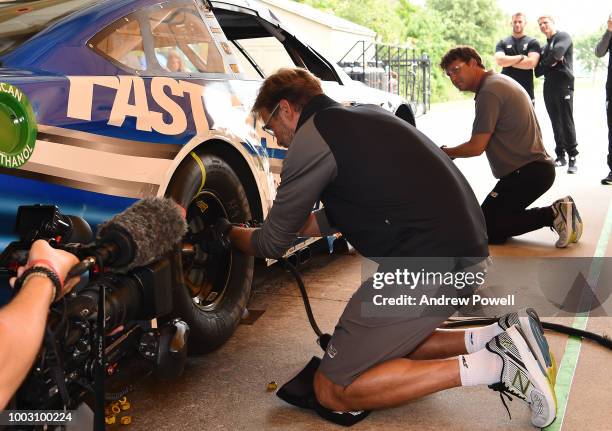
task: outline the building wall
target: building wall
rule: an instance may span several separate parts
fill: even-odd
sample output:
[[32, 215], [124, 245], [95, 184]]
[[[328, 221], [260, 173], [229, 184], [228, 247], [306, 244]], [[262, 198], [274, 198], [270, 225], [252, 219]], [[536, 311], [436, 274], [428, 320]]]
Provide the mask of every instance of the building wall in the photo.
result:
[[323, 22], [318, 22], [309, 17], [302, 16], [286, 9], [280, 7], [271, 2], [263, 0], [261, 2], [273, 12], [284, 24], [287, 28], [309, 44], [317, 51], [323, 55], [328, 59], [335, 62], [339, 61], [350, 48], [359, 40], [366, 40], [373, 41], [376, 34], [372, 31], [364, 28], [363, 32], [334, 28], [330, 24]]

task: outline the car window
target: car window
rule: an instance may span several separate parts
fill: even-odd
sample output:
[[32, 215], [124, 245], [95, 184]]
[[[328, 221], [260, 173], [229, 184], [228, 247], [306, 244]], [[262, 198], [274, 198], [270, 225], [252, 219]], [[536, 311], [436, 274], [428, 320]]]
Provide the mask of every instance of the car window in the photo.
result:
[[[161, 70], [170, 73], [226, 73], [223, 59], [207, 26], [202, 19], [199, 12], [191, 1], [179, 1], [159, 4], [124, 17], [118, 20], [92, 38], [90, 45], [98, 52], [135, 71], [151, 71], [157, 73]], [[143, 34], [147, 43], [143, 44]]]
[[[259, 67], [264, 77], [269, 75], [281, 67], [304, 67], [324, 81], [341, 82], [331, 65], [309, 47], [273, 24], [249, 13], [243, 13], [235, 8], [225, 9], [222, 3], [217, 3], [215, 10], [215, 15], [224, 33], [229, 41], [235, 44], [242, 55], [236, 54], [240, 63], [242, 72], [249, 78], [254, 77]], [[252, 59], [257, 67], [251, 66], [245, 55]]]
[[171, 72], [198, 73], [196, 72], [224, 73], [225, 69], [223, 60], [206, 25], [202, 20], [196, 8], [192, 5], [182, 5], [172, 7], [162, 8], [150, 14], [149, 21], [153, 38], [155, 55], [161, 67]]
[[93, 42], [95, 49], [111, 58], [132, 69], [140, 71], [147, 69], [147, 64], [142, 42], [141, 28], [137, 19], [127, 17], [114, 24], [106, 36], [97, 41]]
[[240, 70], [243, 75], [244, 79], [251, 80], [261, 79], [263, 76], [258, 71], [249, 60], [245, 55], [242, 46], [238, 45], [236, 41], [231, 42], [236, 46], [237, 49], [234, 49], [233, 52], [238, 62]]
[[274, 37], [259, 37], [261, 38], [240, 39], [236, 40], [249, 57], [258, 65], [266, 77], [272, 74], [281, 67], [295, 67], [296, 65], [291, 58], [282, 44]]

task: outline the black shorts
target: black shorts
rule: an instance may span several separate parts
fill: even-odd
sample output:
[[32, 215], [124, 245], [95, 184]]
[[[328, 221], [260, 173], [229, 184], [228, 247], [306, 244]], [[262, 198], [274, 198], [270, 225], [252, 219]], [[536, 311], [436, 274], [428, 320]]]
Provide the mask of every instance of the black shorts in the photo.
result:
[[[368, 312], [372, 307], [375, 295], [379, 295], [381, 291], [373, 288], [373, 278], [368, 278], [358, 289], [349, 301], [340, 318], [322, 361], [319, 370], [335, 384], [345, 387], [349, 385], [363, 372], [376, 365], [385, 361], [406, 356], [433, 333], [438, 327], [458, 310], [457, 305], [425, 305], [418, 307], [400, 305], [386, 313], [373, 314]], [[477, 285], [470, 285], [460, 289], [450, 286], [451, 291], [463, 297], [471, 297]], [[489, 260], [487, 259], [460, 272], [469, 273], [485, 272]], [[418, 291], [419, 285], [411, 291]]]

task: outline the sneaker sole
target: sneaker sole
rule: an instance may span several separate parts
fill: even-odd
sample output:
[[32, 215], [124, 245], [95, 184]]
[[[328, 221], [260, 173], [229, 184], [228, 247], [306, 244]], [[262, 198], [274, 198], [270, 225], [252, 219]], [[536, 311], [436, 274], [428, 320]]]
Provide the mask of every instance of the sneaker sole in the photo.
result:
[[573, 221], [573, 204], [570, 208], [570, 212], [567, 217], [562, 213], [561, 213], [565, 221], [565, 225], [566, 227], [569, 231], [567, 235], [567, 240], [564, 242], [560, 242], [560, 238], [554, 245], [558, 248], [564, 248], [568, 246], [574, 233], [573, 229], [571, 229], [571, 226], [570, 221], [574, 222]]
[[573, 219], [573, 225], [574, 231], [569, 241], [576, 244], [580, 239], [582, 235], [583, 229], [583, 223], [574, 201], [571, 196], [567, 196], [567, 198], [572, 204], [573, 214], [579, 223], [575, 223]]
[[556, 382], [556, 373], [557, 375], [556, 362], [554, 356], [550, 350], [549, 345], [545, 337], [543, 328], [537, 314], [533, 308], [527, 308], [524, 315], [519, 315], [519, 320], [521, 329], [542, 369], [547, 375], [553, 387]]
[[533, 425], [537, 427], [543, 428], [549, 425], [555, 420], [557, 403], [555, 392], [553, 387], [546, 373], [542, 371], [521, 330], [517, 327], [511, 327], [506, 331], [516, 346], [526, 369], [531, 379], [531, 383], [534, 387], [530, 393], [529, 402], [532, 414], [531, 420]]

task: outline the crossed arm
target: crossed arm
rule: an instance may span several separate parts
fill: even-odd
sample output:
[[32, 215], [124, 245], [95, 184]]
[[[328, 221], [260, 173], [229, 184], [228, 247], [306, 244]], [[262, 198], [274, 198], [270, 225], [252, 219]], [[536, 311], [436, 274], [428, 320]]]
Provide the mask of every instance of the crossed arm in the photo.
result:
[[502, 67], [512, 67], [520, 69], [528, 70], [533, 69], [537, 66], [540, 58], [540, 54], [536, 52], [529, 52], [527, 56], [523, 55], [512, 55], [510, 56], [501, 51], [495, 53], [494, 57], [497, 64]]

